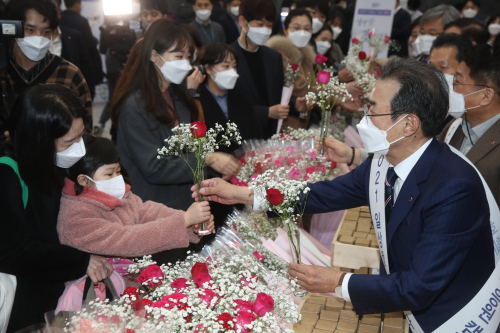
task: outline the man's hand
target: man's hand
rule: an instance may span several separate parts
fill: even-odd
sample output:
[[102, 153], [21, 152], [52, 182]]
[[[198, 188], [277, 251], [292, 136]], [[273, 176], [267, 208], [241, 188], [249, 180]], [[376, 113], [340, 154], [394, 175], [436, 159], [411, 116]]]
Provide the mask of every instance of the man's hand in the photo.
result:
[[327, 293], [334, 292], [337, 285], [343, 272], [336, 271], [325, 267], [307, 265], [290, 263], [288, 271], [289, 276], [293, 278], [297, 278], [298, 283], [301, 287], [309, 292], [316, 293]]
[[363, 89], [357, 85], [358, 84], [354, 81], [353, 81], [346, 84], [346, 90], [352, 95], [363, 95]]
[[276, 119], [286, 119], [288, 116], [290, 107], [288, 106], [290, 105], [283, 105], [277, 104], [279, 105], [275, 105], [269, 108], [269, 118]]
[[94, 284], [96, 284], [112, 274], [113, 270], [113, 266], [103, 257], [95, 255], [90, 255], [90, 259], [89, 264], [87, 270], [87, 274], [91, 279]]
[[339, 71], [338, 75], [339, 81], [343, 83], [347, 83], [353, 81], [354, 79], [352, 73], [346, 68], [340, 71]]
[[346, 98], [345, 102], [342, 102], [341, 98], [339, 98], [339, 99], [337, 102], [338, 105], [349, 111], [361, 112], [363, 111], [362, 107], [360, 110], [360, 103], [359, 98], [354, 98], [354, 100], [352, 102], [350, 98]]
[[[216, 202], [227, 205], [233, 205], [238, 203], [253, 205], [253, 192], [246, 187], [233, 185], [219, 178], [214, 178], [202, 181], [200, 192], [204, 200]], [[191, 191], [193, 192], [192, 197], [197, 201], [199, 201], [197, 185], [193, 185]]]
[[[327, 160], [331, 162], [342, 163], [350, 163], [352, 158], [352, 148], [348, 146], [344, 143], [335, 139], [331, 138], [327, 138], [325, 141], [326, 152], [327, 156]], [[357, 166], [360, 164], [361, 154], [359, 149], [355, 149], [355, 156], [352, 165]], [[320, 144], [317, 144], [315, 148], [319, 151], [320, 147]], [[321, 138], [317, 138], [316, 141], [321, 142]]]

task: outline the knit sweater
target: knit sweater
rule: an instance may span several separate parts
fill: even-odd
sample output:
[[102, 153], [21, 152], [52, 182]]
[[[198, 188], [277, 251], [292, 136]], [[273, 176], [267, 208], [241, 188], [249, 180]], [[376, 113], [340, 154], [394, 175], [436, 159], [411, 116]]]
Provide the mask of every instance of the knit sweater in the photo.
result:
[[126, 193], [121, 200], [98, 190], [86, 187], [80, 195], [75, 194], [73, 182], [66, 178], [61, 201], [61, 206], [58, 218], [57, 228], [60, 242], [86, 252], [107, 256], [136, 257], [155, 253], [169, 249], [187, 247], [189, 242], [198, 243], [200, 238], [190, 229], [185, 227], [184, 211], [172, 209], [162, 204], [150, 201], [144, 202], [130, 191], [130, 186], [126, 184]]

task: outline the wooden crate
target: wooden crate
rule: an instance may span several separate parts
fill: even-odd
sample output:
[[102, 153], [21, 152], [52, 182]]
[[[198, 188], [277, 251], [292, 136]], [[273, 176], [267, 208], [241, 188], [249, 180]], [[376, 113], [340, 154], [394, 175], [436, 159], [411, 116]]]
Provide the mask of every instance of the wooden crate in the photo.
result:
[[379, 269], [380, 261], [380, 252], [378, 248], [355, 245], [355, 239], [349, 238], [348, 235], [345, 239], [354, 243], [352, 244], [347, 244], [339, 242], [339, 235], [341, 230], [351, 230], [354, 226], [361, 229], [363, 233], [366, 233], [366, 227], [370, 218], [366, 218], [367, 207], [361, 207], [349, 210], [346, 210], [339, 226], [336, 234], [332, 243], [332, 247], [331, 266], [334, 266], [353, 269], [360, 269], [363, 267]]

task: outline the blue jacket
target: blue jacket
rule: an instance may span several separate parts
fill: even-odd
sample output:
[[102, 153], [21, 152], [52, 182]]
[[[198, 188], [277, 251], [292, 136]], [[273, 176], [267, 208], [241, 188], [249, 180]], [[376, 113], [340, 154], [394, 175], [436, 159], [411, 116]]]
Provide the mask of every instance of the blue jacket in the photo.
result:
[[[365, 314], [411, 310], [424, 332], [431, 332], [448, 320], [470, 301], [488, 279], [495, 267], [492, 235], [489, 219], [489, 209], [483, 185], [475, 170], [464, 160], [452, 152], [444, 142], [434, 139], [408, 176], [398, 195], [387, 230], [387, 239], [390, 275], [386, 273], [382, 263], [380, 276], [355, 274], [351, 276], [348, 286], [351, 301], [357, 314]], [[369, 204], [368, 189], [372, 157], [348, 174], [333, 180], [311, 184], [305, 214], [328, 212], [356, 207]]]

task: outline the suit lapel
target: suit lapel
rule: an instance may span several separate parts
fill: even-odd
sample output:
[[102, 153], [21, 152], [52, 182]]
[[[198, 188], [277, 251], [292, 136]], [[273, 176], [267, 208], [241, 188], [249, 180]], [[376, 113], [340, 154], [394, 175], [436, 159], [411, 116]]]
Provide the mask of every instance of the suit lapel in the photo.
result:
[[460, 150], [462, 143], [465, 137], [462, 127], [460, 126], [456, 131], [449, 143], [451, 146], [458, 150]]
[[492, 125], [481, 137], [473, 146], [467, 154], [466, 157], [474, 164], [484, 157], [493, 149], [499, 145], [500, 141], [500, 120]]
[[436, 138], [433, 140], [423, 154], [411, 171], [404, 183], [397, 198], [396, 203], [393, 209], [389, 223], [387, 227], [387, 247], [389, 247], [395, 232], [410, 210], [418, 197], [420, 193], [418, 184], [419, 184], [426, 180], [431, 169], [441, 150]]

